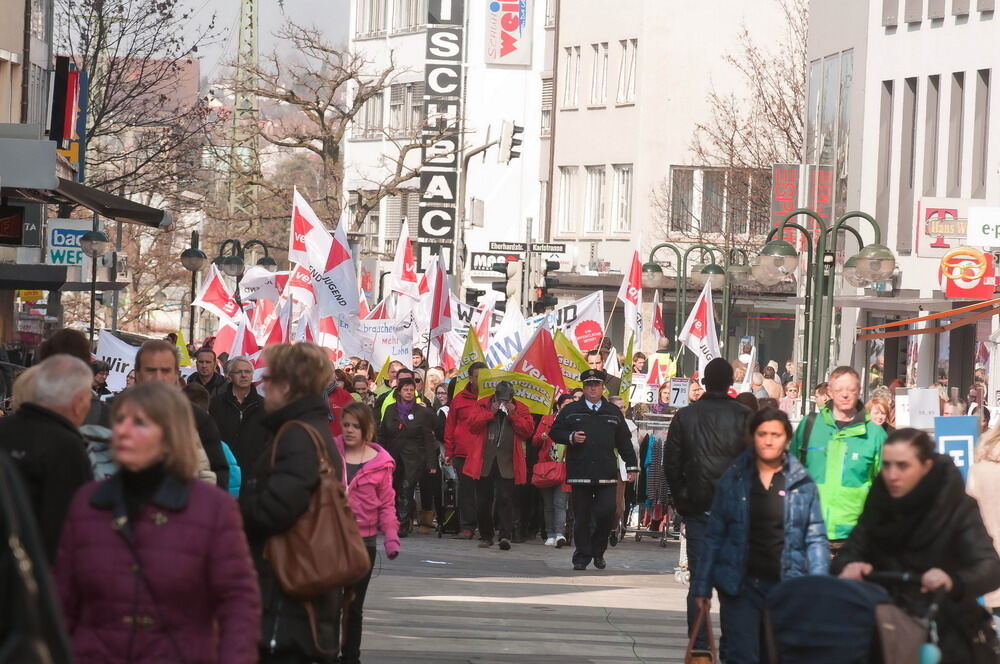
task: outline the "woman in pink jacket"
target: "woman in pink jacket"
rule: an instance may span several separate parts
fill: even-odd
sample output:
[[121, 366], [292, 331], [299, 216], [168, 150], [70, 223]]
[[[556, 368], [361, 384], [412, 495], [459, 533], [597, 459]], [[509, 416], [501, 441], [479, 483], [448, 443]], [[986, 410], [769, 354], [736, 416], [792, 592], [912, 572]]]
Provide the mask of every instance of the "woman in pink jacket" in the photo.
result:
[[[376, 428], [372, 409], [359, 401], [345, 406], [341, 414], [342, 434], [336, 441], [345, 462], [348, 499], [373, 565], [376, 551], [376, 534], [382, 532], [386, 555], [391, 560], [397, 557], [400, 547], [395, 506], [395, 493], [392, 483], [395, 464], [391, 455], [372, 441]], [[370, 569], [368, 574], [350, 589], [351, 598], [347, 610], [345, 633], [340, 655], [341, 664], [360, 663], [360, 649], [363, 625], [363, 606], [371, 574]]]

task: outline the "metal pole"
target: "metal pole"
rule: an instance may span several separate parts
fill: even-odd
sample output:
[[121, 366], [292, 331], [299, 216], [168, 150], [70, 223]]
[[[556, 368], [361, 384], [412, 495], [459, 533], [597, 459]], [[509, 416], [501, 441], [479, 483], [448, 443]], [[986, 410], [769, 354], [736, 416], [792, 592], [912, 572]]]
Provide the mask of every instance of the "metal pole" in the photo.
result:
[[[97, 256], [91, 256], [92, 277], [90, 293], [89, 341], [93, 345], [95, 328], [96, 304], [96, 288], [97, 266]], [[99, 231], [99, 220], [98, 213], [94, 212], [92, 231]]]
[[[121, 251], [122, 235], [122, 221], [116, 221], [116, 239], [112, 270], [112, 281], [117, 284], [118, 260], [119, 252]], [[118, 332], [119, 302], [119, 289], [115, 288], [112, 294], [112, 330]]]
[[532, 299], [532, 291], [536, 288], [536, 284], [531, 282], [531, 267], [533, 260], [531, 248], [533, 218], [529, 217], [526, 220], [526, 229], [525, 242], [528, 250], [525, 253], [525, 261], [522, 280], [522, 284], [527, 287], [522, 288], [520, 307], [523, 312], [527, 312], [528, 317], [531, 315], [530, 306]]
[[194, 343], [195, 327], [195, 322], [196, 308], [194, 304], [196, 289], [196, 271], [192, 271], [191, 278], [191, 299], [190, 314], [188, 343]]
[[[701, 250], [703, 258], [705, 252], [708, 252], [710, 259], [714, 261], [714, 257], [713, 248], [700, 243], [689, 246], [683, 253], [681, 263], [681, 309], [678, 313], [678, 318], [676, 324], [680, 325], [681, 316], [685, 314], [687, 305], [687, 290], [686, 292], [688, 270], [687, 261], [691, 252], [697, 249]], [[682, 366], [681, 361], [685, 355], [682, 350], [679, 341], [679, 336], [680, 332], [678, 326], [678, 343], [676, 364], [679, 370]]]

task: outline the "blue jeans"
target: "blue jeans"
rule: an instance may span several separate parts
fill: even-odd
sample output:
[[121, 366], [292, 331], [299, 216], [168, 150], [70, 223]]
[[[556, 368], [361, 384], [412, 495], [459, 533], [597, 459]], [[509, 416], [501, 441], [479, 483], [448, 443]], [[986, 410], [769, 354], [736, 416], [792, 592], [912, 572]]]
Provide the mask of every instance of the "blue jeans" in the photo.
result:
[[[709, 516], [707, 512], [683, 517], [687, 546], [688, 567], [692, 584], [694, 579], [698, 560], [707, 531]], [[698, 614], [698, 608], [690, 586], [687, 597], [687, 606], [688, 634], [690, 634]], [[699, 649], [707, 649], [707, 635], [703, 628], [697, 638], [695, 647]]]
[[756, 664], [761, 661], [764, 622], [763, 621], [767, 596], [777, 582], [747, 576], [741, 594], [736, 596], [727, 595], [720, 593], [722, 639], [720, 656], [726, 664]]
[[543, 505], [546, 537], [552, 537], [565, 536], [566, 514], [569, 494], [562, 490], [562, 485], [539, 489], [543, 499]]

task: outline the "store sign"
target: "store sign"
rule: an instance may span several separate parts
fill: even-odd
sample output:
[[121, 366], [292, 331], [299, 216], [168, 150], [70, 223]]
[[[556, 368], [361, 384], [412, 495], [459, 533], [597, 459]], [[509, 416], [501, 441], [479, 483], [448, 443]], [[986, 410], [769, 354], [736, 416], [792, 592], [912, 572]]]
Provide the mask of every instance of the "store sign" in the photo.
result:
[[418, 268], [424, 270], [434, 256], [443, 253], [449, 271], [454, 269], [453, 245], [455, 240], [458, 173], [458, 151], [460, 147], [460, 127], [463, 73], [464, 16], [465, 0], [427, 0], [427, 29], [424, 78], [424, 104], [425, 126], [422, 132], [422, 140], [427, 146], [423, 149], [420, 182], [420, 211], [418, 229]]
[[46, 242], [45, 263], [51, 265], [78, 266], [84, 263], [84, 254], [80, 246], [81, 237], [93, 229], [93, 221], [89, 220], [65, 219], [50, 219], [47, 224], [46, 231]]
[[44, 291], [40, 290], [18, 290], [18, 297], [24, 302], [28, 302], [32, 303], [40, 301], [44, 299]]
[[498, 273], [493, 270], [494, 263], [504, 263], [518, 260], [519, 256], [515, 254], [484, 252], [472, 252], [470, 260], [470, 273], [474, 275], [491, 275], [496, 276]]
[[[799, 207], [800, 183], [800, 176], [801, 166], [797, 164], [775, 164], [772, 168], [771, 195], [771, 226], [778, 226], [782, 224], [787, 215]], [[785, 232], [785, 240], [795, 244], [802, 238], [795, 230], [791, 229]]]
[[1000, 207], [971, 207], [968, 214], [967, 235], [966, 243], [971, 246], [982, 248], [1000, 247]]
[[25, 209], [23, 207], [4, 205], [0, 207], [0, 245], [15, 246], [21, 245], [22, 241], [23, 225], [23, 221]]
[[992, 297], [996, 287], [994, 256], [974, 248], [962, 246], [948, 251], [941, 259], [939, 274], [941, 285], [945, 297], [956, 298], [987, 299]]
[[531, 0], [480, 0], [486, 4], [486, 13], [485, 64], [490, 65], [531, 65], [532, 38], [529, 19], [531, 8]]
[[950, 456], [967, 483], [970, 468], [974, 460], [974, 452], [979, 436], [979, 418], [975, 416], [934, 417], [934, 432], [939, 454]]
[[979, 247], [978, 243], [966, 241], [969, 219], [969, 213], [963, 205], [953, 199], [933, 198], [924, 198], [919, 203], [918, 231], [916, 235], [916, 252], [918, 256], [939, 258], [949, 250], [964, 244]]

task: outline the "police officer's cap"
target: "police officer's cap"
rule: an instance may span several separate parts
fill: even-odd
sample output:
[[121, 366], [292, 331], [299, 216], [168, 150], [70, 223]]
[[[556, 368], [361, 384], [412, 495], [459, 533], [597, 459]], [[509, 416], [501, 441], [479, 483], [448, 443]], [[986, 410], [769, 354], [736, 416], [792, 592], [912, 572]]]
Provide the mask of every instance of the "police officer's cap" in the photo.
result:
[[580, 381], [584, 384], [597, 382], [604, 383], [607, 381], [607, 375], [604, 371], [597, 369], [589, 369], [581, 373]]

